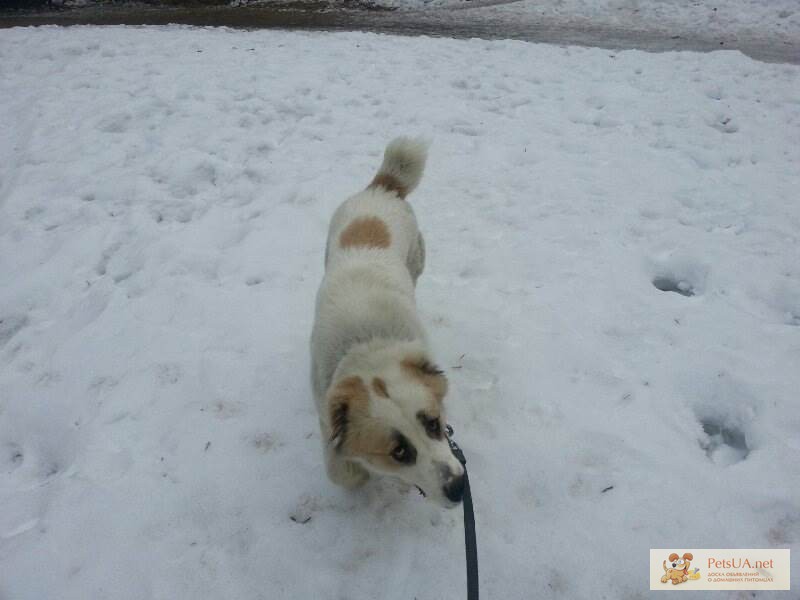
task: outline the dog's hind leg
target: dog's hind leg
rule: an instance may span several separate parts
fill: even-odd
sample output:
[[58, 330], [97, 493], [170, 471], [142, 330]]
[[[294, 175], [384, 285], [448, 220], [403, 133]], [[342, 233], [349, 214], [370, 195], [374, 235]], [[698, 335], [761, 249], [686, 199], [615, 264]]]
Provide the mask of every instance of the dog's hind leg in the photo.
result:
[[416, 243], [412, 244], [407, 260], [407, 267], [411, 275], [415, 285], [416, 285], [417, 280], [424, 270], [425, 262], [425, 246], [424, 239], [421, 233], [418, 233]]

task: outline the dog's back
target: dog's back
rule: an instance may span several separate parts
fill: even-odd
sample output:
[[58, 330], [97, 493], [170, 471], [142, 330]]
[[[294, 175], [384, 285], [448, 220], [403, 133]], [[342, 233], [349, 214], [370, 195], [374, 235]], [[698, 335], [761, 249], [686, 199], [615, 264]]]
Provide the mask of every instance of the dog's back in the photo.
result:
[[366, 189], [345, 201], [333, 215], [329, 230], [326, 252], [326, 269], [330, 260], [348, 260], [369, 257], [375, 261], [387, 256], [395, 256], [406, 260], [418, 237], [417, 223], [411, 206], [403, 200], [417, 187], [423, 173], [426, 159], [426, 147], [423, 142], [406, 138], [397, 138], [387, 146], [382, 164], [378, 172]]
[[330, 223], [325, 256], [326, 273], [318, 293], [315, 324], [312, 336], [312, 375], [315, 397], [319, 401], [330, 383], [338, 362], [353, 344], [379, 338], [405, 340], [422, 339], [424, 334], [416, 316], [414, 297], [414, 284], [424, 268], [424, 245], [413, 210], [405, 199], [417, 186], [423, 173], [426, 159], [426, 144], [420, 141], [402, 137], [394, 140], [387, 146], [381, 168], [366, 189], [346, 200], [335, 212]]

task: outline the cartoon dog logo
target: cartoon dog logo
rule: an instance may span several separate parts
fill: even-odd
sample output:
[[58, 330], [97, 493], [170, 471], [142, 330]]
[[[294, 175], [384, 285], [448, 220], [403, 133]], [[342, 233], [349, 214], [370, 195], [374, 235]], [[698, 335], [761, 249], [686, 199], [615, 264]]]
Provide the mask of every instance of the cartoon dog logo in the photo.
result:
[[682, 557], [675, 553], [670, 554], [669, 560], [664, 560], [662, 564], [665, 574], [661, 579], [662, 584], [670, 581], [675, 585], [685, 582], [690, 579], [700, 579], [699, 569], [695, 568], [690, 574], [689, 568], [693, 559], [693, 553], [685, 552]]

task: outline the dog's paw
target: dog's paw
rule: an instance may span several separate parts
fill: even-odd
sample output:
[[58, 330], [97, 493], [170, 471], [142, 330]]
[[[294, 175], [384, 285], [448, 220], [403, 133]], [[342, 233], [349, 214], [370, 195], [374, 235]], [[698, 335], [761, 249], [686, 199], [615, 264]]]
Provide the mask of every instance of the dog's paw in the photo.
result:
[[365, 483], [369, 478], [369, 474], [367, 470], [358, 464], [351, 461], [336, 461], [330, 465], [329, 472], [331, 480], [335, 483], [348, 489], [359, 487]]
[[368, 480], [370, 476], [368, 471], [361, 466], [353, 462], [348, 461], [344, 463], [346, 472], [345, 483], [346, 487], [352, 488], [361, 486]]

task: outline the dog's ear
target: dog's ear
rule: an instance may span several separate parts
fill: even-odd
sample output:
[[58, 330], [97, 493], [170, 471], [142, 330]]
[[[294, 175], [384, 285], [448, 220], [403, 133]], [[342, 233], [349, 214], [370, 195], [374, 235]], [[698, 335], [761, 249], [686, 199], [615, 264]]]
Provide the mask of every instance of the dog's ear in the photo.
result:
[[689, 560], [689, 561], [693, 560], [693, 554], [688, 552], [686, 554], [685, 552], [682, 558], [685, 560]]
[[679, 557], [680, 556], [676, 553], [672, 553], [671, 555], [670, 553], [669, 560], [671, 562], [676, 561]]
[[347, 430], [348, 414], [349, 408], [347, 402], [336, 402], [331, 404], [330, 409], [330, 414], [331, 434], [330, 441], [334, 446], [337, 451], [340, 451], [345, 439]]
[[403, 368], [423, 384], [430, 389], [434, 396], [438, 401], [442, 401], [447, 392], [448, 384], [447, 379], [443, 371], [422, 354], [417, 356], [408, 356], [402, 362]]
[[372, 387], [375, 393], [384, 398], [390, 398], [388, 391], [387, 385], [384, 379], [378, 377], [374, 377], [372, 381]]
[[329, 420], [331, 432], [329, 441], [337, 451], [341, 450], [345, 442], [353, 414], [365, 410], [369, 397], [367, 389], [360, 377], [350, 377], [340, 381], [332, 387], [327, 399], [329, 412]]

